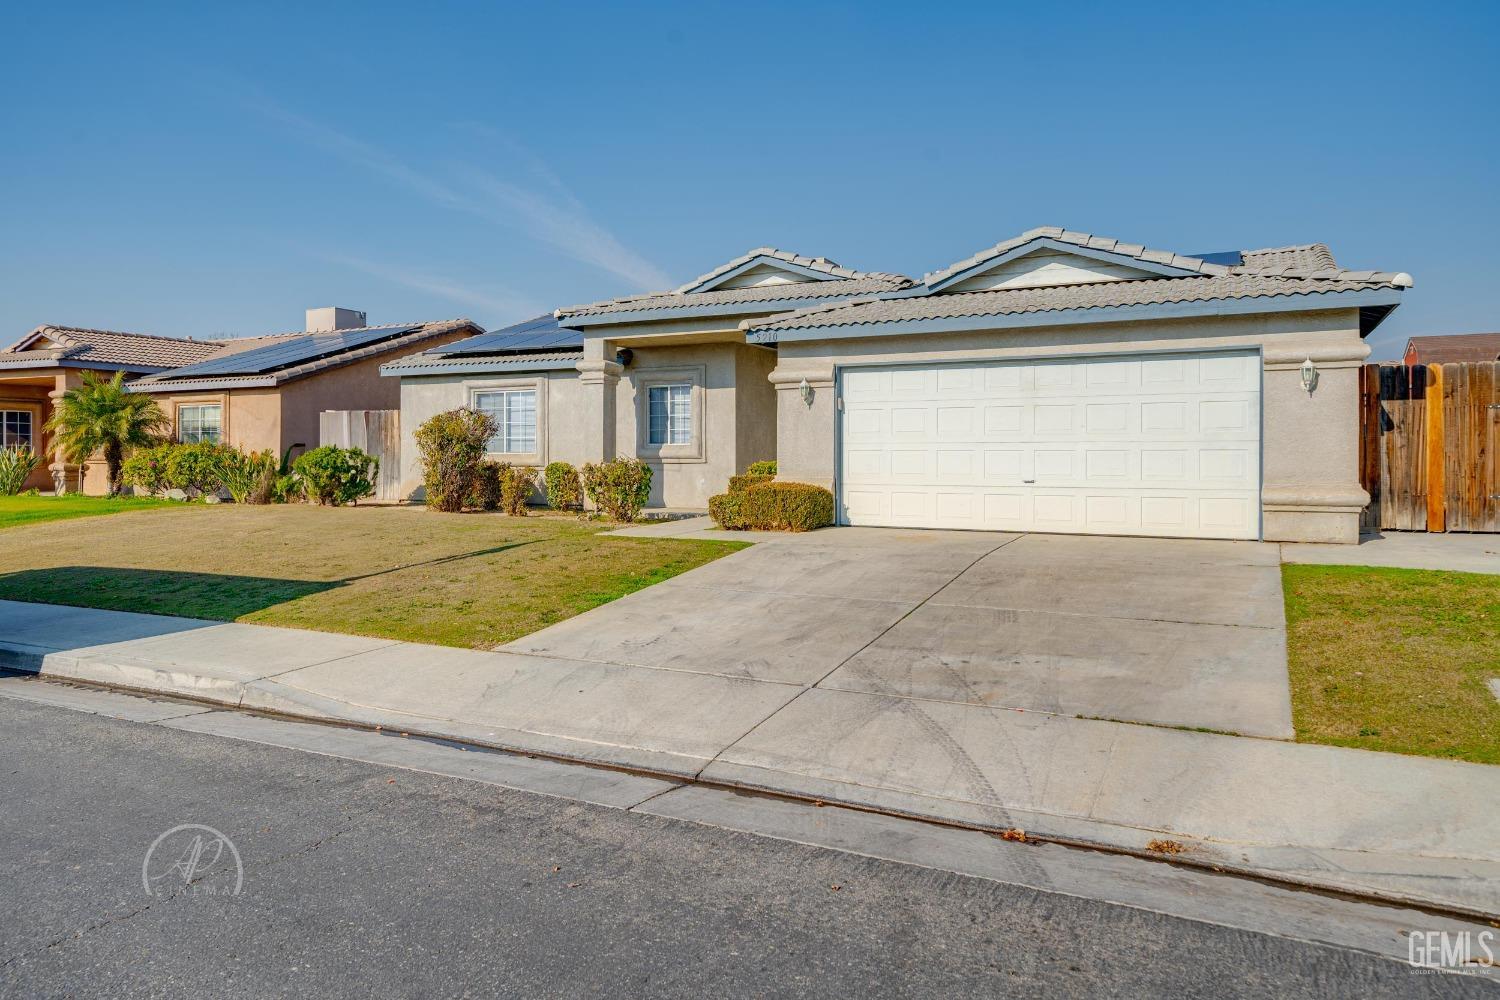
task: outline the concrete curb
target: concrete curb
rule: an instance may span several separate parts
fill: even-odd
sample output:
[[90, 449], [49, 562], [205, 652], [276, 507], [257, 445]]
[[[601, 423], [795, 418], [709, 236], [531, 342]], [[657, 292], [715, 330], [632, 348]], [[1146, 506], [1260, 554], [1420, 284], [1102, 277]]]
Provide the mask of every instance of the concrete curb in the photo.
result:
[[[577, 738], [410, 715], [349, 704], [267, 678], [237, 679], [206, 676], [183, 668], [101, 651], [76, 654], [0, 640], [0, 667], [43, 676], [322, 723], [350, 724], [634, 773], [645, 777], [712, 788], [747, 790], [801, 802], [835, 804], [863, 812], [914, 819], [949, 827], [991, 833], [1020, 828], [1030, 840], [1105, 851], [1470, 919], [1494, 919], [1494, 887], [1500, 884], [1500, 862], [1286, 845], [1257, 845], [1190, 836], [1180, 831], [1129, 826], [1098, 820], [1011, 808], [996, 811], [995, 822], [976, 821], [974, 814], [934, 797], [891, 794], [880, 789], [854, 787], [844, 782], [799, 780], [796, 788], [774, 781], [775, 771], [656, 750], [584, 741]], [[1148, 848], [1159, 841], [1176, 843], [1181, 851]], [[1447, 891], [1431, 892], [1433, 880]]]

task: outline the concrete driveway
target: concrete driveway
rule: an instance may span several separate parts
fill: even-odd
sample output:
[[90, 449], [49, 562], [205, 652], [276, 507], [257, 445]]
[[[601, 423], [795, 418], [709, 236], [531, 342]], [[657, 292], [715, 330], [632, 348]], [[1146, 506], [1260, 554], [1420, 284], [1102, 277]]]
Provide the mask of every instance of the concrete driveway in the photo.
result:
[[1290, 738], [1292, 734], [1279, 556], [1276, 546], [1242, 542], [841, 528], [776, 538], [512, 643], [505, 651], [746, 678], [811, 688]]

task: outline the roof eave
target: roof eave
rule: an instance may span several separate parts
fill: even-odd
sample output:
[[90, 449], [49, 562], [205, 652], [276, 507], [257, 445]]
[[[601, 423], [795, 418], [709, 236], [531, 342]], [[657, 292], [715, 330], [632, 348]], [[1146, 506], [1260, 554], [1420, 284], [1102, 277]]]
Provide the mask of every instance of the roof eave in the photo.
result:
[[438, 359], [430, 363], [403, 365], [399, 362], [390, 362], [380, 367], [380, 375], [384, 377], [404, 377], [430, 375], [465, 374], [491, 372], [567, 371], [576, 370], [577, 362], [583, 358], [581, 352], [575, 360], [531, 361], [523, 357], [509, 358], [486, 357], [469, 360], [444, 362]]
[[686, 319], [731, 316], [764, 316], [790, 312], [803, 308], [840, 302], [854, 296], [841, 295], [762, 300], [712, 305], [662, 307], [638, 310], [625, 310], [588, 314], [563, 314], [558, 318], [565, 319], [569, 328], [597, 327], [674, 319]]
[[[1150, 303], [923, 319], [856, 322], [783, 329], [758, 330], [752, 327], [747, 333], [747, 340], [758, 344], [912, 334], [962, 332], [989, 329], [1005, 329], [1270, 313], [1312, 311], [1346, 308], [1368, 308], [1384, 308], [1381, 319], [1400, 303], [1399, 288], [1300, 293], [1164, 303]], [[1368, 333], [1361, 321], [1361, 335]]]

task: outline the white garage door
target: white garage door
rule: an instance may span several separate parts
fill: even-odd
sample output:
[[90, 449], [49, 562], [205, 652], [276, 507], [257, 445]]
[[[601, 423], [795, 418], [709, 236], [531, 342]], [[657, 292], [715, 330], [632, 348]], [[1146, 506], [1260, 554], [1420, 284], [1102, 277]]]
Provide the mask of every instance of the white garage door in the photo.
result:
[[1260, 520], [1260, 361], [1255, 352], [1137, 355], [1077, 359], [842, 368], [841, 514], [844, 524], [1256, 539]]

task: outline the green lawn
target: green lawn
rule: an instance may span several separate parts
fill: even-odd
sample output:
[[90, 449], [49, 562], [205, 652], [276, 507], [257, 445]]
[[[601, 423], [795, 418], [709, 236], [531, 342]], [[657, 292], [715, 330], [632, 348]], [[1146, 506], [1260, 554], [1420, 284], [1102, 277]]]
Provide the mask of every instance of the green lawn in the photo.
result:
[[170, 507], [185, 507], [183, 503], [165, 500], [129, 497], [105, 498], [70, 494], [62, 496], [0, 496], [0, 529], [49, 521]]
[[1500, 706], [1485, 682], [1500, 675], [1500, 575], [1357, 567], [1287, 565], [1284, 569], [1294, 724], [1299, 741], [1500, 764]]
[[37, 524], [6, 531], [0, 549], [0, 598], [287, 626], [475, 648], [496, 646], [726, 555], [745, 543], [606, 537], [613, 525], [552, 514], [515, 518], [494, 514], [445, 515], [418, 508], [197, 505], [175, 504], [172, 512], [153, 510], [71, 524]]

